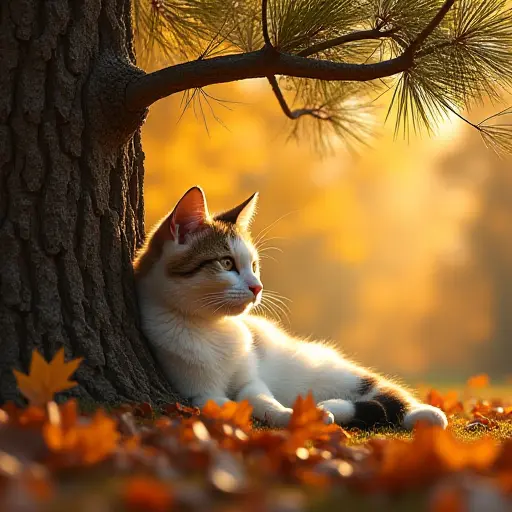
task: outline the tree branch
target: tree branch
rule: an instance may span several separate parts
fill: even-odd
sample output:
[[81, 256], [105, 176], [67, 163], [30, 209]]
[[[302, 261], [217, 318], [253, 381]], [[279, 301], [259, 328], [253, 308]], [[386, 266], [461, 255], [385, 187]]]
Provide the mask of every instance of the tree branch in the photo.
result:
[[[351, 42], [366, 40], [370, 40], [379, 39], [392, 36], [398, 30], [395, 28], [381, 32], [379, 28], [372, 29], [359, 31], [350, 33], [316, 44], [297, 53], [297, 55], [304, 57], [310, 56], [325, 50]], [[413, 43], [409, 47], [409, 51], [415, 52], [416, 50], [442, 21], [447, 13], [454, 4], [455, 0], [447, 0], [440, 10], [425, 29], [421, 32]], [[419, 52], [417, 56], [424, 56], [424, 52]]]
[[126, 91], [126, 107], [133, 111], [147, 108], [157, 100], [175, 93], [194, 88], [199, 88], [214, 84], [257, 78], [263, 78], [273, 75], [283, 75], [322, 80], [355, 81], [368, 81], [393, 75], [404, 71], [413, 65], [412, 55], [406, 53], [392, 59], [374, 64], [361, 64], [339, 63], [325, 60], [309, 59], [303, 57], [276, 52], [273, 48], [271, 53], [264, 48], [256, 51], [193, 61], [169, 67], [146, 75], [128, 84]]
[[457, 43], [457, 40], [453, 40], [451, 41], [445, 41], [436, 45], [429, 47], [424, 48], [416, 52], [416, 58], [421, 58], [432, 54], [439, 50], [453, 45]]
[[416, 51], [421, 45], [431, 34], [435, 29], [442, 21], [455, 2], [455, 0], [446, 0], [441, 8], [436, 15], [420, 34], [416, 38], [409, 46], [407, 50], [411, 52], [411, 53], [415, 53]]
[[368, 81], [391, 76], [411, 68], [414, 64], [415, 53], [417, 49], [441, 22], [455, 0], [446, 0], [443, 6], [430, 23], [404, 51], [400, 56], [385, 61], [369, 64], [340, 63], [327, 60], [311, 59], [298, 55], [292, 55], [279, 52], [274, 48], [266, 46], [260, 50], [240, 54], [221, 56], [193, 61], [169, 67], [143, 76], [129, 83], [126, 88], [125, 98], [126, 108], [132, 111], [143, 110], [161, 98], [189, 89], [200, 88], [210, 85], [248, 79], [282, 75], [322, 80], [343, 81]]
[[270, 39], [268, 28], [268, 0], [262, 0], [261, 10], [262, 25], [262, 29], [264, 41], [266, 46], [270, 48], [273, 47], [272, 43]]
[[387, 37], [393, 34], [396, 30], [390, 30], [382, 32], [378, 29], [370, 29], [368, 30], [358, 31], [347, 34], [318, 43], [297, 53], [298, 56], [307, 57], [328, 49], [351, 42], [363, 40], [372, 40]]
[[302, 116], [307, 115], [311, 116], [317, 119], [324, 120], [328, 121], [331, 118], [327, 115], [323, 115], [321, 108], [307, 109], [305, 108], [301, 109], [297, 109], [292, 111], [289, 107], [284, 97], [276, 79], [275, 76], [269, 76], [268, 80], [277, 99], [282, 109], [284, 114], [290, 119], [295, 120]]

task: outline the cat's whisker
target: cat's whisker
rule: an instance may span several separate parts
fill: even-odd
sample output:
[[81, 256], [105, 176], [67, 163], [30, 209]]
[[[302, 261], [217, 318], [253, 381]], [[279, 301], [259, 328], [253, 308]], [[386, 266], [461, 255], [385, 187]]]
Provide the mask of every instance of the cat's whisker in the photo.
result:
[[279, 313], [283, 315], [289, 320], [289, 311], [287, 308], [280, 304], [268, 298], [267, 299], [267, 304], [272, 305], [270, 306], [279, 312]]
[[[221, 309], [227, 305], [226, 301], [223, 302], [217, 307], [213, 313], [214, 314], [216, 313]], [[229, 305], [228, 307], [228, 314], [229, 312]]]
[[[267, 297], [266, 300], [266, 305], [270, 308], [276, 313], [282, 313], [277, 315], [279, 318], [281, 315], [285, 317], [288, 323], [290, 323], [289, 313], [288, 312], [285, 307], [278, 303], [274, 301], [275, 300], [271, 297]], [[263, 299], [262, 302], [263, 304]]]
[[279, 319], [278, 315], [277, 318], [275, 314], [272, 310], [269, 309], [267, 305], [261, 302], [254, 309], [255, 312], [258, 312], [258, 315], [261, 315], [260, 310], [264, 311], [263, 312], [262, 316], [266, 318], [270, 318], [275, 317], [278, 321]]
[[269, 245], [270, 243], [269, 241], [269, 243], [256, 248], [256, 249], [259, 254], [272, 250], [279, 252], [284, 253], [284, 250], [276, 245]]
[[193, 301], [193, 303], [197, 303], [201, 304], [205, 302], [207, 302], [211, 300], [215, 301], [215, 300], [224, 298], [224, 293], [222, 292], [216, 292], [214, 293], [210, 293], [203, 296]]
[[268, 295], [267, 298], [268, 299], [272, 302], [276, 304], [279, 304], [282, 308], [288, 312], [290, 311], [290, 308], [288, 304], [281, 299], [281, 298], [270, 295]]
[[271, 312], [273, 318], [277, 319], [280, 322], [284, 322], [288, 324], [289, 325], [290, 324], [289, 317], [285, 314], [280, 311], [278, 311], [276, 307], [272, 305], [267, 304], [267, 306]]
[[205, 294], [201, 297], [196, 300], [199, 301], [205, 299], [205, 298], [218, 297], [222, 296], [224, 294], [221, 292], [215, 292], [213, 293], [209, 293]]
[[278, 260], [272, 256], [265, 254], [260, 254], [259, 256], [260, 260], [265, 259], [267, 259], [275, 262], [278, 263]]
[[196, 301], [198, 302], [200, 306], [207, 306], [209, 305], [218, 303], [222, 301], [222, 298], [220, 297], [216, 298], [205, 299], [201, 301]]
[[284, 252], [281, 248], [274, 246], [269, 246], [262, 249], [258, 249], [258, 252], [260, 256], [266, 252], [272, 250], [274, 250], [281, 253], [285, 253]]
[[292, 299], [289, 298], [275, 291], [271, 290], [266, 290], [262, 293], [264, 293], [264, 295], [268, 295], [290, 302], [290, 303], [293, 302]]
[[299, 210], [293, 210], [283, 215], [277, 219], [269, 225], [261, 230], [254, 238], [254, 244], [256, 244], [258, 240], [261, 240], [275, 225], [288, 216], [292, 214], [297, 212]]
[[[219, 306], [221, 307], [223, 303], [220, 301], [217, 301], [213, 302], [207, 303], [200, 305], [198, 309], [202, 310], [207, 308]], [[220, 308], [216, 308], [215, 311], [216, 311]]]
[[283, 303], [283, 300], [288, 300], [286, 301], [291, 302], [291, 300], [286, 297], [285, 297], [278, 293], [274, 293], [270, 290], [265, 290], [263, 293], [263, 295], [277, 300], [282, 303], [286, 305], [284, 301]]
[[274, 240], [287, 240], [287, 238], [286, 237], [274, 236], [275, 237], [266, 238], [259, 241], [255, 244], [253, 245], [259, 250], [265, 247], [265, 245], [269, 243]]

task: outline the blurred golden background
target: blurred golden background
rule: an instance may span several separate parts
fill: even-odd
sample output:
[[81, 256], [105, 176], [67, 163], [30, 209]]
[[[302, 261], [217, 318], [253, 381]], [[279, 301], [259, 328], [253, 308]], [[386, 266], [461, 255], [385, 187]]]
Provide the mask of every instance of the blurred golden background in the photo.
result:
[[[207, 88], [208, 94], [234, 103], [210, 103], [218, 122], [207, 104], [203, 104], [207, 127], [198, 103], [180, 118], [184, 105], [178, 96], [156, 103], [142, 131], [146, 160], [145, 198], [147, 230], [172, 207], [187, 188], [198, 183], [206, 192], [211, 212], [232, 207], [256, 190], [260, 191], [260, 208], [253, 229], [255, 234], [273, 224], [266, 235], [268, 248], [263, 261], [264, 286], [291, 299], [289, 317], [282, 316], [282, 324], [299, 335], [335, 340], [347, 355], [382, 372], [397, 373], [413, 383], [422, 380], [456, 382], [476, 372], [488, 372], [494, 381], [502, 381], [512, 374], [512, 352], [509, 348], [512, 332], [512, 160], [500, 159], [487, 149], [476, 132], [456, 119], [444, 123], [435, 135], [393, 140], [393, 120], [384, 125], [384, 114], [376, 115], [376, 138], [355, 156], [334, 140], [332, 152], [320, 155], [305, 136], [297, 141], [288, 139], [293, 123], [284, 117], [266, 81], [256, 80]], [[470, 113], [475, 121], [500, 109], [490, 104]]]

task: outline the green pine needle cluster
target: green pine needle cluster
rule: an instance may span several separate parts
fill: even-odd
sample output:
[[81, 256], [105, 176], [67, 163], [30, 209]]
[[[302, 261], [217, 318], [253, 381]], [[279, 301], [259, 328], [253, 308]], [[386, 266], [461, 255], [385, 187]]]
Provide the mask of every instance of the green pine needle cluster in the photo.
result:
[[[400, 75], [370, 82], [333, 82], [281, 77], [281, 86], [288, 91], [286, 98], [294, 98], [292, 108], [311, 112], [294, 121], [293, 134], [312, 127], [316, 142], [322, 147], [333, 132], [351, 146], [364, 143], [374, 130], [373, 116], [369, 114], [377, 99], [388, 98], [389, 113], [396, 117], [396, 133], [406, 136], [421, 129], [435, 130], [437, 124], [450, 115], [456, 115], [478, 130], [487, 145], [499, 153], [512, 151], [512, 110], [508, 108], [480, 123], [472, 123], [462, 114], [487, 99], [497, 101], [512, 90], [512, 9], [508, 0], [455, 0], [454, 4], [440, 23], [415, 51], [414, 64]], [[266, 17], [270, 42], [277, 52], [301, 55], [307, 58], [359, 64], [381, 62], [402, 55], [442, 8], [445, 0], [267, 0], [133, 0], [134, 20], [139, 55], [145, 58], [158, 54], [173, 63], [186, 60], [203, 59], [221, 54], [250, 52], [264, 47], [262, 5], [266, 7]], [[363, 30], [366, 37], [350, 37]]]

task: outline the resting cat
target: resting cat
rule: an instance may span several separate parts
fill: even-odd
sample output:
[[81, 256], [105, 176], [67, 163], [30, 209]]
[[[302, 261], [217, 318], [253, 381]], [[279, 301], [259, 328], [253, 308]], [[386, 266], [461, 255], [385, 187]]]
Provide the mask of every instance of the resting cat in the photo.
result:
[[259, 419], [266, 419], [279, 428], [286, 425], [292, 412], [291, 407], [298, 394], [305, 396], [311, 389], [318, 406], [326, 411], [326, 422], [334, 421], [340, 425], [367, 428], [382, 424], [400, 425], [410, 430], [419, 419], [446, 428], [447, 418], [440, 409], [420, 403], [405, 389], [348, 360], [338, 351], [322, 343], [314, 343], [293, 337], [275, 324], [264, 318], [247, 314], [261, 300], [262, 290], [257, 250], [251, 241], [249, 226], [255, 211], [257, 193], [230, 211], [210, 216], [203, 192], [196, 186], [185, 194], [171, 213], [158, 224], [137, 256], [134, 266], [143, 329], [168, 379], [179, 393], [201, 408], [210, 398], [220, 405], [228, 401], [248, 399], [254, 409], [253, 415]]

